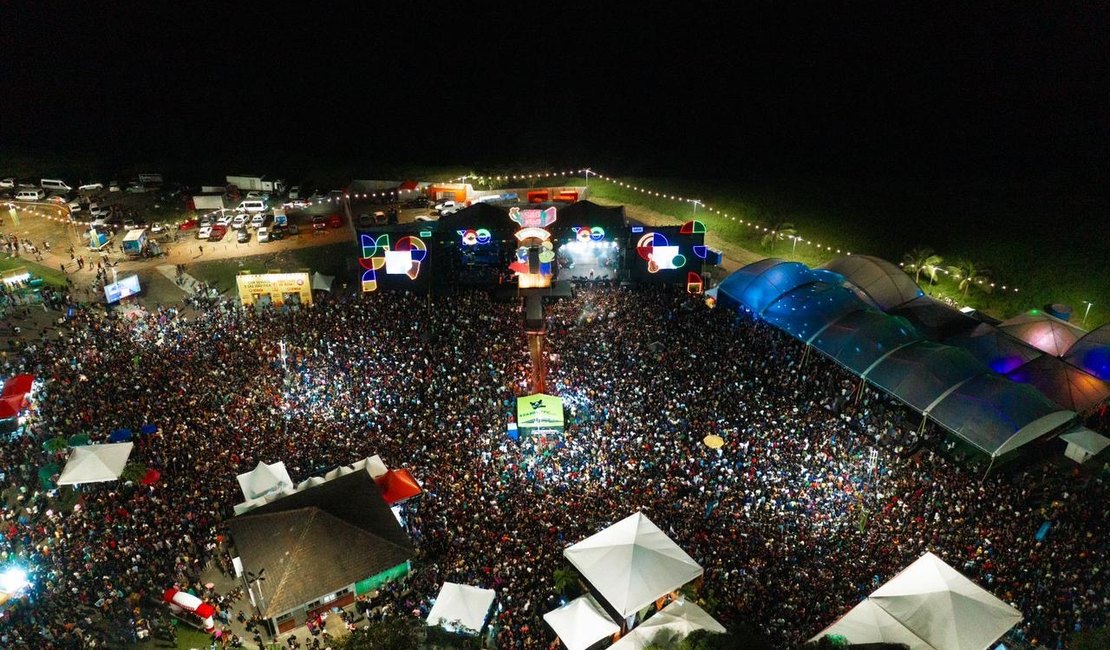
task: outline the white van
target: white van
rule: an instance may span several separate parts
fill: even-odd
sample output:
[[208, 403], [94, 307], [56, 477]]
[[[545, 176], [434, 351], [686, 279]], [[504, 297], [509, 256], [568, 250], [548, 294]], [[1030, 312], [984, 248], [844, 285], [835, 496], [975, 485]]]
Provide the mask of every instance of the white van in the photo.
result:
[[252, 214], [264, 212], [266, 209], [266, 203], [264, 200], [248, 199], [241, 202], [238, 207], [238, 210]]
[[54, 179], [44, 179], [46, 178], [40, 180], [40, 186], [45, 190], [52, 190], [64, 192], [68, 192], [73, 189], [63, 181]]
[[25, 201], [36, 201], [45, 199], [46, 195], [45, 190], [38, 188], [34, 189], [23, 189], [17, 192], [15, 196], [16, 200]]

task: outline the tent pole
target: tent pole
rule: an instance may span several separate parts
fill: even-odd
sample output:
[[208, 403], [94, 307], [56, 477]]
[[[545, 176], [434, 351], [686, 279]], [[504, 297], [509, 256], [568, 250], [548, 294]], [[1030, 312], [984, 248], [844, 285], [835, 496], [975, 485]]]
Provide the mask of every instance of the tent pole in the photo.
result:
[[990, 462], [986, 471], [980, 481], [981, 484], [985, 480], [992, 468], [996, 457], [992, 454]]
[[855, 403], [858, 404], [862, 396], [863, 391], [865, 386], [865, 381], [861, 376], [859, 385], [856, 392], [856, 396]]
[[919, 435], [923, 434], [927, 421], [927, 414], [923, 413], [922, 415], [922, 419], [921, 423], [919, 427]]

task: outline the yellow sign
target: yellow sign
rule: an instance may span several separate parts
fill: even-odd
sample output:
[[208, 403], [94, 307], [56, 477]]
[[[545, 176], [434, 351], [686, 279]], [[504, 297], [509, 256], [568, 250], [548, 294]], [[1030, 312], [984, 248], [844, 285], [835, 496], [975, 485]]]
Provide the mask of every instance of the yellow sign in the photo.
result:
[[298, 304], [307, 305], [312, 303], [312, 293], [310, 275], [306, 272], [289, 273], [241, 274], [236, 277], [239, 294], [243, 305], [249, 306], [261, 303], [268, 303], [274, 306], [280, 306], [286, 304]]

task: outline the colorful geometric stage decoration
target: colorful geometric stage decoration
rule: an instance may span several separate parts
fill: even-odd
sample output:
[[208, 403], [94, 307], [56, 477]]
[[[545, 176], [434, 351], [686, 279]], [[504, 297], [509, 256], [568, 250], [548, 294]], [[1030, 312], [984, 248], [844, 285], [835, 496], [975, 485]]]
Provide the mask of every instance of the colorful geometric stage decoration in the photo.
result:
[[679, 252], [679, 246], [672, 246], [664, 234], [657, 232], [650, 232], [643, 235], [639, 240], [636, 246], [637, 254], [648, 263], [648, 272], [655, 273], [661, 270], [682, 268], [686, 263], [686, 257]]
[[680, 234], [686, 235], [693, 234], [706, 234], [706, 229], [705, 224], [697, 220], [692, 220], [683, 224], [680, 229]]
[[493, 237], [491, 233], [488, 229], [482, 228], [477, 229], [456, 230], [461, 237], [462, 244], [468, 246], [483, 245], [489, 243]]
[[698, 294], [702, 293], [704, 284], [701, 276], [699, 273], [691, 271], [692, 272], [688, 272], [687, 281], [687, 292], [693, 294]]
[[410, 235], [400, 236], [391, 248], [389, 233], [376, 236], [361, 233], [360, 238], [362, 253], [359, 263], [364, 270], [361, 278], [362, 292], [375, 292], [378, 287], [378, 272], [383, 270], [388, 275], [404, 275], [413, 281], [419, 276], [421, 264], [427, 257], [427, 246], [420, 238]]
[[518, 244], [514, 261], [509, 265], [509, 269], [517, 274], [519, 288], [551, 287], [555, 255], [551, 235], [545, 228], [557, 220], [556, 209], [554, 207], [541, 210], [522, 210], [512, 207], [509, 217], [522, 227], [515, 234]]
[[576, 240], [582, 243], [592, 242], [590, 241], [598, 242], [603, 240], [605, 236], [605, 232], [603, 228], [596, 226], [589, 228], [576, 226], [571, 228], [576, 234]]

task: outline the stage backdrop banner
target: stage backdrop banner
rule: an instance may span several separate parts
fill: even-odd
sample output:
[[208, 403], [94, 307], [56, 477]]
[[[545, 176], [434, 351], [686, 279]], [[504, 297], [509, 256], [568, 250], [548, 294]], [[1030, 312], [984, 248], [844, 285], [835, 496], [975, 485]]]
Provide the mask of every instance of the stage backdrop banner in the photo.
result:
[[528, 395], [517, 398], [517, 424], [522, 434], [532, 434], [539, 430], [554, 430], [560, 432], [564, 429], [564, 419], [563, 402], [561, 398], [555, 396], [543, 394]]
[[292, 272], [290, 273], [262, 273], [258, 274], [244, 273], [239, 274], [236, 278], [241, 301], [243, 305], [250, 306], [265, 298], [269, 300], [272, 305], [279, 306], [288, 302], [295, 296], [297, 301], [304, 306], [312, 303], [312, 287], [310, 277], [307, 272]]

